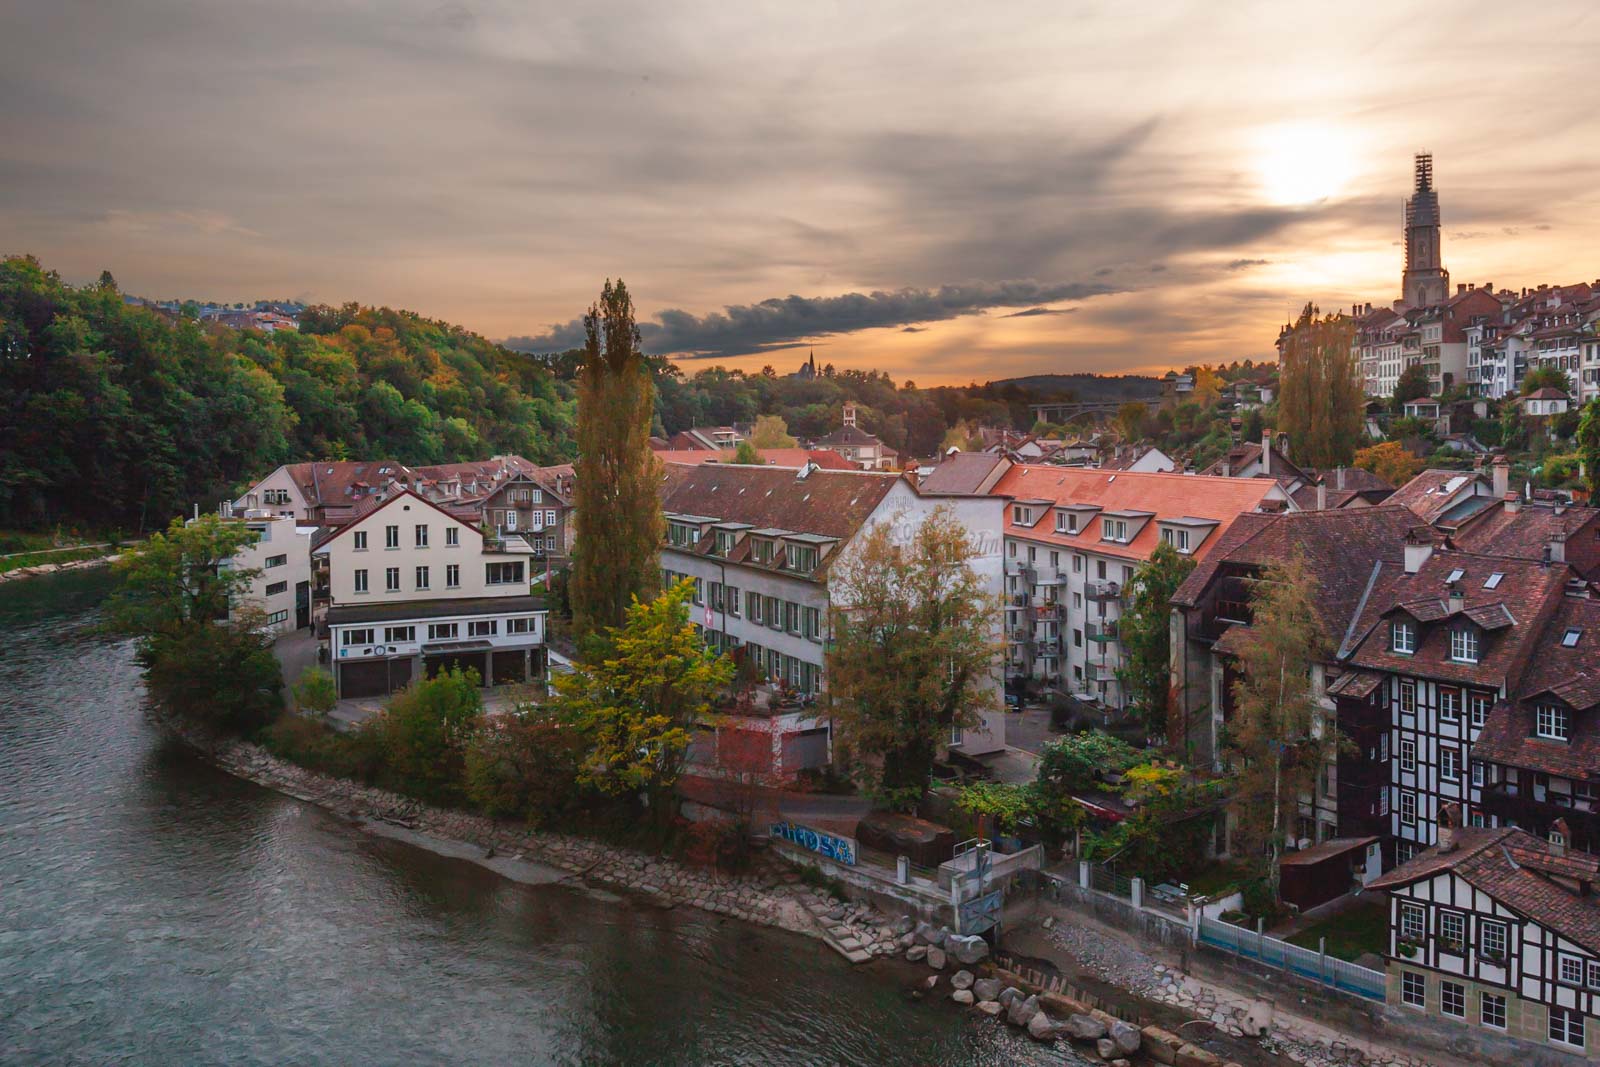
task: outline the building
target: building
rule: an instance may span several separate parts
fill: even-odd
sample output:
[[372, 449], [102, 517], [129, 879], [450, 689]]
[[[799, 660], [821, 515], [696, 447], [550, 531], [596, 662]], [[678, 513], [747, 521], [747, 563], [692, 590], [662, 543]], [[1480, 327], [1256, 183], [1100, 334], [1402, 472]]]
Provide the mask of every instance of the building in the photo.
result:
[[893, 470], [897, 464], [898, 452], [873, 435], [859, 428], [857, 424], [858, 406], [852, 402], [846, 402], [843, 408], [843, 423], [841, 428], [815, 442], [815, 448], [835, 451], [864, 470]]
[[398, 487], [409, 487], [420, 478], [413, 469], [393, 461], [320, 461], [282, 465], [254, 484], [232, 503], [233, 513], [242, 514], [260, 510], [269, 510], [279, 516], [297, 519], [306, 524], [336, 525], [367, 499]]
[[738, 445], [746, 440], [746, 436], [733, 426], [704, 426], [690, 428], [671, 435], [668, 439], [667, 450], [701, 450], [717, 452], [732, 452]]
[[1178, 463], [1155, 446], [1125, 445], [1118, 444], [1102, 455], [1098, 469], [1139, 473], [1158, 473], [1177, 471]]
[[318, 543], [312, 553], [323, 561], [328, 578], [327, 638], [340, 698], [383, 696], [416, 679], [456, 666], [476, 670], [486, 685], [539, 681], [546, 675], [544, 602], [530, 594], [532, 551], [520, 543], [487, 541], [478, 527], [407, 489], [369, 505]]
[[[827, 689], [825, 661], [830, 609], [840, 606], [831, 574], [855, 550], [862, 532], [885, 522], [909, 533], [938, 506], [950, 507], [977, 539], [982, 556], [973, 564], [998, 597], [1001, 583], [1000, 530], [1003, 501], [994, 496], [923, 494], [908, 477], [889, 473], [721, 465], [673, 466], [668, 471], [662, 499], [668, 528], [660, 559], [664, 581], [695, 580], [693, 616], [712, 646], [732, 652], [746, 670], [775, 683], [753, 707], [748, 727], [771, 734], [778, 752], [786, 746], [809, 762], [781, 764], [780, 774], [818, 764], [817, 738], [831, 739], [831, 726], [815, 698]], [[1004, 715], [998, 710], [985, 714], [979, 728], [954, 732], [949, 747], [970, 757], [1004, 749]], [[1000, 671], [996, 668], [994, 707], [999, 708]]]
[[570, 556], [573, 544], [572, 476], [547, 478], [518, 474], [501, 483], [481, 500], [482, 525], [493, 531], [497, 540], [521, 539], [536, 559], [552, 560]]
[[919, 480], [920, 487], [925, 493], [986, 495], [1013, 464], [1005, 455], [987, 452], [964, 452], [953, 450], [948, 453]]
[[1180, 553], [1202, 560], [1223, 540], [1231, 524], [1250, 511], [1288, 506], [1287, 496], [1274, 479], [1232, 479], [1161, 473], [1126, 473], [1067, 467], [1015, 465], [994, 485], [993, 494], [1010, 498], [1005, 517], [1007, 676], [1013, 686], [1053, 689], [1105, 707], [1121, 709], [1126, 700], [1118, 674], [1123, 660], [1117, 625], [1134, 573], [1159, 543], [1169, 543]]
[[1570, 403], [1569, 397], [1565, 391], [1547, 386], [1538, 389], [1522, 397], [1520, 401], [1524, 415], [1534, 418], [1543, 419], [1567, 413]]
[[[1457, 828], [1453, 811], [1445, 811], [1438, 844], [1369, 884], [1369, 889], [1387, 891], [1390, 912], [1388, 949], [1385, 954], [1389, 1003], [1470, 1030], [1471, 1048], [1483, 1062], [1518, 1062], [1534, 1065], [1594, 1062], [1600, 1055], [1600, 899], [1595, 892], [1600, 879], [1600, 860], [1569, 848], [1557, 831], [1547, 839], [1513, 828]], [[1533, 1047], [1520, 1051], [1503, 1037], [1543, 1045], [1564, 1055], [1546, 1056]]]
[[1440, 237], [1440, 214], [1437, 194], [1432, 185], [1433, 165], [1431, 153], [1418, 153], [1415, 158], [1415, 184], [1412, 196], [1406, 201], [1404, 212], [1405, 246], [1405, 267], [1402, 277], [1402, 301], [1408, 307], [1422, 307], [1442, 303], [1449, 294], [1449, 273], [1442, 267]]
[[311, 626], [312, 575], [310, 549], [317, 527], [301, 525], [295, 518], [278, 516], [266, 509], [258, 509], [236, 517], [258, 536], [254, 543], [242, 549], [229, 563], [233, 569], [258, 571], [241, 600], [265, 613], [265, 626], [275, 635]]
[[[757, 450], [763, 464], [794, 469], [798, 469], [809, 464], [825, 469], [848, 470], [860, 470], [860, 466], [830, 449], [793, 448], [770, 448]], [[695, 465], [705, 463], [733, 464], [737, 462], [737, 450], [716, 451], [703, 449], [656, 449], [656, 457], [664, 464]]]
[[1458, 548], [1471, 552], [1567, 564], [1586, 580], [1600, 580], [1600, 508], [1573, 506], [1535, 499], [1529, 501], [1509, 492], [1498, 506], [1491, 505], [1468, 517], [1451, 531], [1451, 541]]
[[1430, 468], [1419, 473], [1388, 497], [1386, 503], [1406, 506], [1424, 523], [1452, 529], [1504, 498], [1509, 487], [1509, 469], [1502, 459], [1491, 465], [1489, 473]]
[[1263, 431], [1261, 442], [1240, 442], [1231, 447], [1226, 454], [1199, 473], [1203, 476], [1229, 478], [1269, 478], [1277, 481], [1291, 494], [1314, 481], [1310, 475], [1290, 461], [1285, 437], [1274, 441], [1270, 431]]

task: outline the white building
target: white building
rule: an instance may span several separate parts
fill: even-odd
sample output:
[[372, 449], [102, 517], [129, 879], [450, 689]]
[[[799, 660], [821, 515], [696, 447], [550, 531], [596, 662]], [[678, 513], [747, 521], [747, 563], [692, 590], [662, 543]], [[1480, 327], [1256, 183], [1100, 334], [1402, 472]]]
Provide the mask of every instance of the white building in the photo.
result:
[[[816, 765], [817, 741], [830, 729], [814, 697], [827, 690], [825, 659], [830, 609], [837, 601], [831, 574], [857, 548], [862, 532], [888, 522], [909, 536], [936, 507], [948, 506], [976, 537], [982, 553], [973, 566], [997, 596], [1001, 585], [1000, 536], [1002, 501], [991, 496], [922, 494], [902, 474], [724, 465], [696, 466], [670, 465], [664, 500], [668, 531], [660, 563], [666, 582], [686, 577], [695, 580], [694, 618], [713, 646], [732, 651], [767, 679], [781, 680], [789, 699], [757, 708], [762, 718], [782, 717], [782, 723], [760, 727], [773, 733], [775, 745], [806, 753], [804, 765]], [[983, 715], [980, 727], [954, 733], [949, 746], [974, 757], [1004, 748], [1004, 716], [998, 710]], [[1001, 707], [999, 664], [992, 681], [995, 709]], [[786, 760], [783, 773], [797, 768]]]
[[258, 571], [240, 600], [264, 612], [266, 625], [275, 635], [311, 625], [312, 572], [310, 550], [316, 527], [299, 525], [295, 518], [274, 516], [270, 511], [258, 509], [247, 513], [239, 520], [257, 534], [257, 540], [240, 551], [231, 562], [232, 568]]
[[341, 697], [384, 695], [415, 679], [454, 666], [476, 670], [486, 686], [543, 679], [546, 612], [542, 599], [530, 595], [531, 552], [522, 541], [486, 542], [478, 528], [407, 490], [372, 505], [315, 547], [314, 554], [326, 560], [330, 601], [327, 619], [329, 646]]

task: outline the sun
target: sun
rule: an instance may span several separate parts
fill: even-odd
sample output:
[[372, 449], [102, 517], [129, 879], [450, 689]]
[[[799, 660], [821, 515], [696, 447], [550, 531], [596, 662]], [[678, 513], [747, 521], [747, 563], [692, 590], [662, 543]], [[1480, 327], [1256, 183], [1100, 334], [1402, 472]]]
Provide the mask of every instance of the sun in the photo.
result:
[[1273, 203], [1281, 205], [1306, 205], [1329, 199], [1343, 190], [1354, 173], [1351, 138], [1339, 128], [1324, 123], [1285, 123], [1259, 131], [1256, 138], [1255, 168], [1263, 194]]

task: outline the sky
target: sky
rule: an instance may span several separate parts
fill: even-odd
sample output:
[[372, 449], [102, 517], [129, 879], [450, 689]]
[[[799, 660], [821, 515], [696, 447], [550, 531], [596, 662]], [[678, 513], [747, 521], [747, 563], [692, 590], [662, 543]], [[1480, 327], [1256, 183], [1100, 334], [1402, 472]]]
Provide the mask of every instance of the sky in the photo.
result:
[[712, 365], [793, 370], [814, 348], [819, 364], [880, 369], [927, 386], [1041, 373], [1159, 371], [1192, 363], [1270, 357], [1278, 327], [1308, 300], [1326, 309], [1399, 295], [1400, 220], [1415, 151], [1433, 151], [1452, 281], [1516, 287], [1600, 278], [1600, 95], [1591, 76], [1600, 47], [1600, 6], [1592, 3], [1106, 3], [590, 3], [241, 0], [0, 0], [0, 253], [30, 252], [74, 283], [111, 269], [124, 291], [154, 298], [349, 300], [411, 309], [535, 351], [569, 347], [606, 277], [622, 277], [633, 294], [648, 351], [678, 356], [687, 371]]

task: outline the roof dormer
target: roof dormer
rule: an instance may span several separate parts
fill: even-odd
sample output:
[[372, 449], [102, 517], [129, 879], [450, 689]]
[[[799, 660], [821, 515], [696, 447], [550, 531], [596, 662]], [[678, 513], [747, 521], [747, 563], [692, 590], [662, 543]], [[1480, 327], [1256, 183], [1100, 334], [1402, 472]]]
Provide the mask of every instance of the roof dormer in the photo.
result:
[[1158, 520], [1159, 535], [1162, 542], [1170, 545], [1181, 554], [1189, 555], [1198, 549], [1220, 524], [1219, 520], [1188, 516]]
[[1055, 532], [1075, 535], [1087, 529], [1094, 515], [1103, 510], [1101, 506], [1090, 504], [1065, 504], [1055, 506]]
[[1101, 516], [1100, 540], [1108, 543], [1127, 544], [1136, 538], [1148, 522], [1156, 515], [1152, 512], [1133, 510], [1104, 511]]

